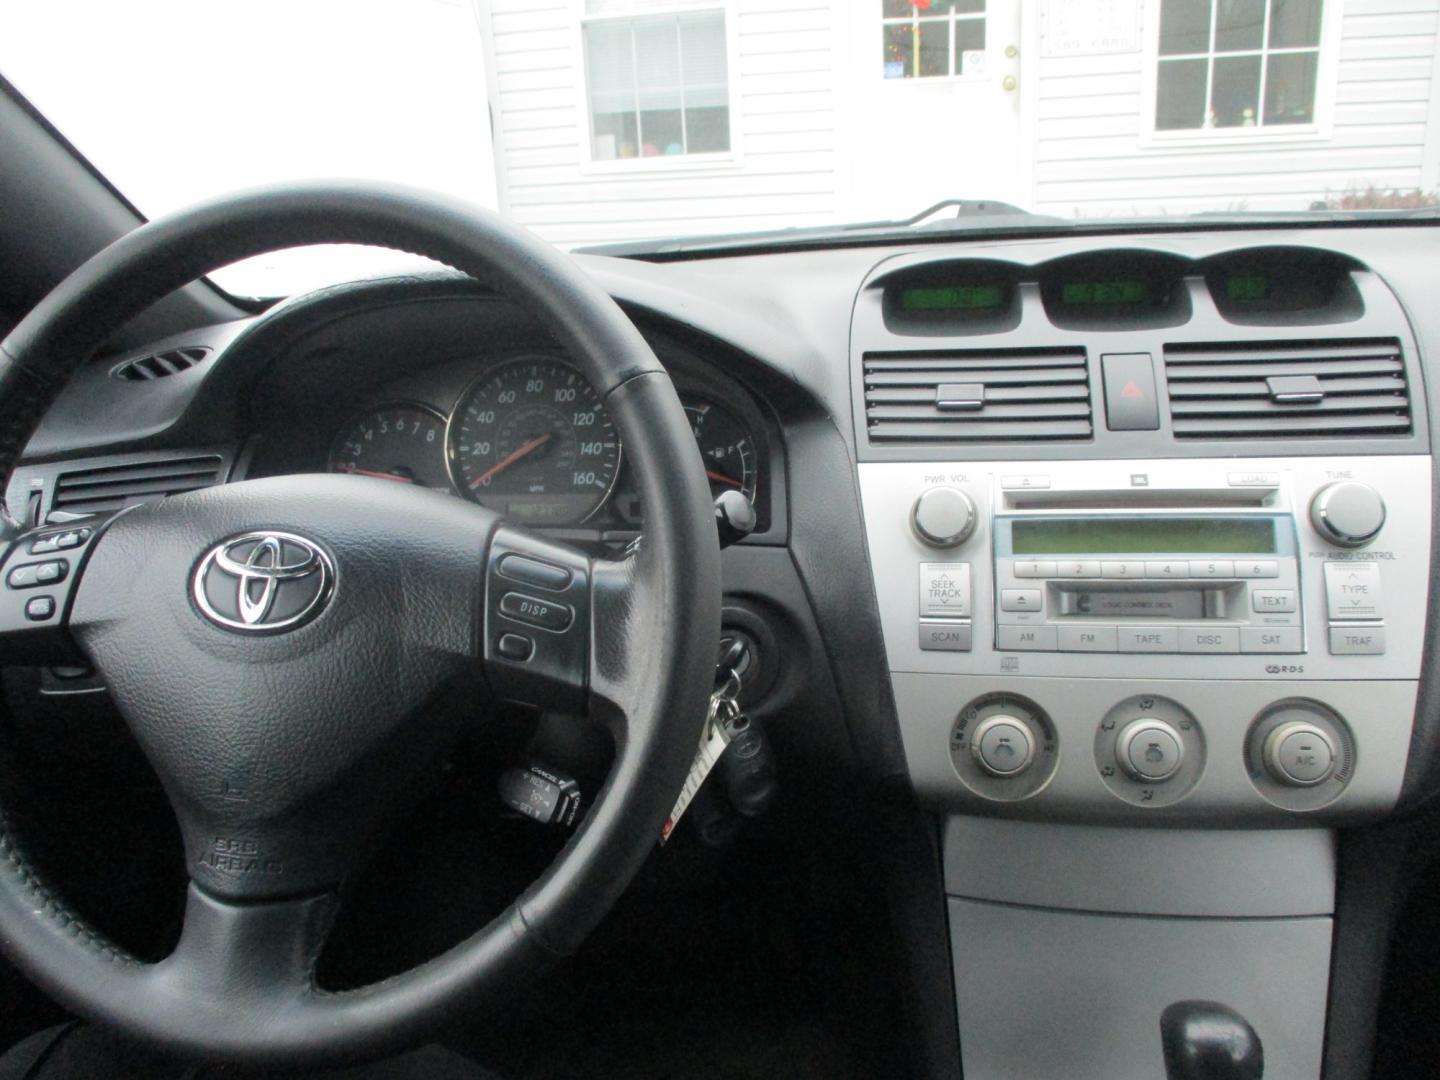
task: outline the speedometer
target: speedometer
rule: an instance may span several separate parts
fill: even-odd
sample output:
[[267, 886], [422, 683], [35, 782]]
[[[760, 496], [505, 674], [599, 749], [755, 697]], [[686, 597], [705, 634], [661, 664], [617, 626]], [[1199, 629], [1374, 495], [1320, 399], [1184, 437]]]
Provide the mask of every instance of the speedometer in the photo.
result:
[[575, 369], [548, 357], [525, 357], [490, 370], [462, 394], [450, 421], [446, 448], [455, 485], [468, 496], [518, 522], [538, 525], [575, 523], [590, 517], [606, 498], [618, 476], [621, 448], [619, 438], [593, 387]]

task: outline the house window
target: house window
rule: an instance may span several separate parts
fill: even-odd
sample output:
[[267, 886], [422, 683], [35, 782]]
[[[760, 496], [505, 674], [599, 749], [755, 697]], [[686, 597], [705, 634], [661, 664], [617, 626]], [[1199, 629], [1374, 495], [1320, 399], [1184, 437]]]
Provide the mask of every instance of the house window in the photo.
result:
[[1323, 6], [1323, 0], [1162, 0], [1158, 50], [1155, 127], [1158, 131], [1279, 127], [1314, 124]]
[[586, 19], [583, 29], [593, 159], [597, 161], [726, 152], [731, 145], [725, 11], [709, 9]]
[[883, 71], [885, 79], [944, 77], [981, 73], [983, 69], [986, 30], [985, 15], [986, 0], [882, 0], [883, 52]]

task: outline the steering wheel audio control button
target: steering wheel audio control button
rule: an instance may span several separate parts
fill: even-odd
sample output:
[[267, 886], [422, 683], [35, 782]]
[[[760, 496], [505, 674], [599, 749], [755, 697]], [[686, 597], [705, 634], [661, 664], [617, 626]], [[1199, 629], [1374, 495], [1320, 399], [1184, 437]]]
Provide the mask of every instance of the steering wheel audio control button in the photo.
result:
[[497, 564], [499, 572], [504, 576], [516, 581], [538, 588], [559, 592], [565, 590], [572, 581], [573, 575], [568, 569], [518, 555], [506, 555]]
[[971, 741], [972, 752], [983, 770], [995, 777], [1010, 777], [1022, 773], [1033, 763], [1035, 755], [1035, 739], [1027, 724], [1023, 721], [1005, 714], [996, 714], [985, 719], [977, 726]]
[[500, 599], [499, 612], [507, 617], [536, 627], [554, 632], [563, 632], [571, 625], [574, 615], [572, 609], [566, 605], [516, 592], [508, 592]]
[[1122, 731], [1116, 743], [1116, 756], [1119, 764], [1132, 778], [1143, 782], [1158, 783], [1169, 779], [1179, 771], [1184, 759], [1184, 747], [1178, 732], [1166, 722], [1149, 718], [1143, 718], [1133, 722]]
[[1273, 777], [1282, 784], [1298, 787], [1307, 787], [1322, 783], [1334, 772], [1337, 758], [1335, 748], [1327, 734], [1318, 726], [1301, 722], [1290, 722], [1278, 726], [1265, 740], [1263, 754], [1266, 767]]
[[917, 499], [912, 509], [911, 520], [915, 532], [924, 543], [934, 547], [945, 548], [958, 546], [971, 536], [976, 526], [977, 516], [975, 505], [967, 494], [954, 487], [933, 487], [922, 493]]
[[27, 619], [38, 622], [48, 620], [55, 614], [56, 606], [54, 598], [50, 596], [37, 596], [30, 599], [25, 605], [25, 615]]
[[507, 659], [522, 663], [530, 658], [534, 650], [534, 642], [529, 638], [519, 634], [507, 633], [501, 635], [497, 643], [497, 651]]
[[23, 565], [11, 570], [7, 578], [7, 585], [13, 589], [22, 589], [58, 583], [64, 580], [68, 572], [68, 563], [63, 560], [54, 560], [45, 562]]

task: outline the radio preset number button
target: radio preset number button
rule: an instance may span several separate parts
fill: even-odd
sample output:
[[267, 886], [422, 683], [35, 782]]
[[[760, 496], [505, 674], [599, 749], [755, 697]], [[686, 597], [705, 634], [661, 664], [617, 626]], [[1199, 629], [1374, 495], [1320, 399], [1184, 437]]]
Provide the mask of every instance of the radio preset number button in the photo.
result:
[[1230, 578], [1235, 576], [1235, 566], [1233, 560], [1215, 560], [1213, 561], [1190, 561], [1189, 566], [1190, 576], [1194, 578]]
[[1099, 560], [1070, 560], [1057, 562], [1057, 576], [1069, 578], [1101, 578], [1101, 564]]
[[1234, 576], [1238, 578], [1274, 578], [1279, 576], [1279, 567], [1277, 561], [1269, 560], [1262, 560], [1248, 561], [1236, 560], [1234, 564]]
[[1141, 561], [1103, 561], [1101, 568], [1101, 574], [1104, 579], [1125, 579], [1144, 578], [1146, 571], [1145, 563]]
[[1017, 578], [1052, 578], [1057, 576], [1057, 566], [1054, 561], [1016, 560], [1013, 564], [1013, 575]]
[[1188, 561], [1172, 560], [1170, 561], [1151, 561], [1144, 563], [1146, 577], [1159, 579], [1187, 579], [1190, 575]]

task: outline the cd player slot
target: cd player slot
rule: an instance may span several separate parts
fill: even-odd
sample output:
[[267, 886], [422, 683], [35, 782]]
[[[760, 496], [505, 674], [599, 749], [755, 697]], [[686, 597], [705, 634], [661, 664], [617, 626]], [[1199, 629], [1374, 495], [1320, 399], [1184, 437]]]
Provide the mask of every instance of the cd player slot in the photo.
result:
[[1245, 619], [1246, 585], [1242, 582], [1225, 583], [1166, 583], [1160, 588], [1154, 583], [1113, 581], [1100, 582], [1068, 581], [1047, 583], [1049, 598], [1048, 610], [1058, 619], [1093, 619], [1103, 622], [1119, 620], [1182, 620], [1189, 621]]
[[1277, 487], [1218, 488], [1210, 489], [1172, 489], [1145, 487], [1075, 490], [1042, 489], [1003, 491], [1005, 503], [1009, 508], [1031, 510], [1056, 509], [1196, 509], [1212, 507], [1264, 507], [1272, 505], [1278, 491]]

